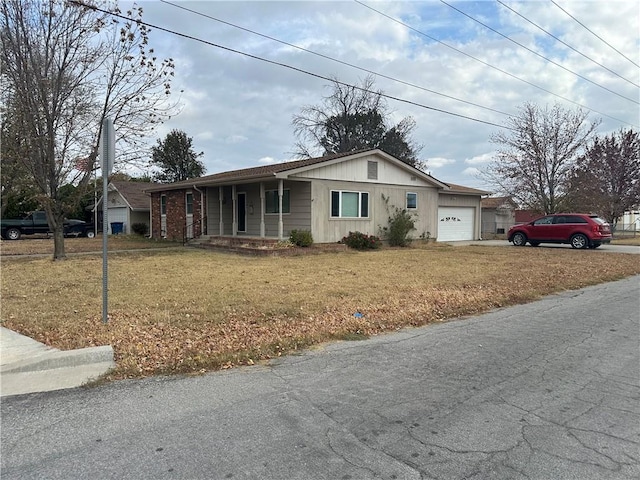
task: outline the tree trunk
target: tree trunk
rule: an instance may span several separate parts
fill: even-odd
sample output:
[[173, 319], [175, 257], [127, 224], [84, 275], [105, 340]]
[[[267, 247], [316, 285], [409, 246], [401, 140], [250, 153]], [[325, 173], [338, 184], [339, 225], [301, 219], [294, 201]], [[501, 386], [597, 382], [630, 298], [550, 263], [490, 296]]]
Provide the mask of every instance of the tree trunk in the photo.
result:
[[55, 228], [53, 232], [54, 242], [54, 251], [53, 260], [55, 261], [67, 259], [66, 258], [64, 240], [64, 227], [62, 223]]
[[54, 213], [50, 205], [45, 205], [45, 209], [50, 229], [52, 231], [54, 240], [54, 249], [53, 260], [56, 261], [66, 259], [64, 240], [64, 215]]

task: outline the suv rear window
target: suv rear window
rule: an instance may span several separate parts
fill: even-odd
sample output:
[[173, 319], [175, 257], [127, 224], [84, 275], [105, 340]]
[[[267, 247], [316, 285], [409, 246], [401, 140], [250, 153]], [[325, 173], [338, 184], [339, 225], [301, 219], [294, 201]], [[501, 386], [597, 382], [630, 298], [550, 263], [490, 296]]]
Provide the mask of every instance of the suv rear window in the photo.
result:
[[596, 216], [590, 216], [591, 219], [595, 222], [601, 225], [607, 223], [605, 220], [600, 218]]
[[566, 223], [577, 223], [584, 224], [588, 223], [586, 219], [582, 217], [573, 215], [569, 215], [567, 216], [566, 217]]

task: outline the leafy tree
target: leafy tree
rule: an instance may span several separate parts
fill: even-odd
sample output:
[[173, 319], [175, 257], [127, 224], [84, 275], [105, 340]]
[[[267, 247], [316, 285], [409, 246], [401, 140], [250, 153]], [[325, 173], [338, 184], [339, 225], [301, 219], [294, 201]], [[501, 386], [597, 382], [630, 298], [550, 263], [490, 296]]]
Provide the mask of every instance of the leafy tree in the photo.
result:
[[416, 158], [422, 147], [412, 142], [411, 135], [415, 127], [415, 121], [410, 117], [406, 117], [396, 125], [389, 126], [389, 114], [381, 91], [375, 91], [373, 76], [367, 76], [359, 86], [348, 86], [335, 79], [332, 86], [333, 92], [328, 97], [324, 97], [322, 104], [302, 107], [301, 114], [293, 116], [294, 133], [298, 139], [295, 153], [301, 157], [311, 157], [319, 150], [325, 155], [335, 153], [343, 153], [366, 149], [378, 148], [411, 165], [420, 168], [425, 166]]
[[54, 236], [54, 259], [64, 258], [63, 220], [68, 199], [60, 194], [60, 188], [67, 184], [87, 185], [96, 166], [102, 119], [111, 117], [116, 127], [118, 162], [127, 162], [141, 157], [144, 139], [174, 108], [167, 102], [174, 67], [172, 59], [159, 61], [149, 46], [148, 28], [141, 23], [142, 9], [133, 8], [124, 14], [110, 2], [97, 0], [85, 5], [73, 0], [4, 0], [0, 5], [0, 23], [2, 78], [1, 104], [5, 118], [11, 117], [14, 129], [20, 139], [20, 152], [14, 151], [9, 158], [3, 153], [2, 163], [16, 162], [21, 164], [35, 188], [40, 205], [47, 213]]
[[513, 197], [521, 206], [549, 214], [564, 210], [568, 202], [568, 185], [575, 163], [586, 147], [599, 122], [587, 122], [588, 113], [579, 109], [575, 111], [565, 110], [557, 104], [552, 107], [543, 109], [529, 102], [523, 106], [519, 115], [510, 118], [507, 122], [507, 130], [492, 135], [491, 141], [499, 145], [496, 158], [483, 173], [484, 178], [504, 193]]
[[204, 152], [196, 153], [193, 149], [192, 142], [192, 138], [187, 136], [185, 132], [174, 129], [167, 135], [163, 141], [158, 140], [156, 146], [152, 147], [152, 164], [162, 170], [154, 176], [155, 180], [161, 183], [170, 183], [202, 176], [205, 172], [205, 165], [198, 158], [202, 156]]
[[585, 154], [579, 158], [570, 183], [572, 209], [582, 211], [595, 212], [602, 216], [615, 227], [619, 219], [623, 216], [624, 212], [640, 206], [640, 137], [638, 133], [630, 129], [622, 130], [604, 137], [595, 137], [594, 141], [587, 149]]

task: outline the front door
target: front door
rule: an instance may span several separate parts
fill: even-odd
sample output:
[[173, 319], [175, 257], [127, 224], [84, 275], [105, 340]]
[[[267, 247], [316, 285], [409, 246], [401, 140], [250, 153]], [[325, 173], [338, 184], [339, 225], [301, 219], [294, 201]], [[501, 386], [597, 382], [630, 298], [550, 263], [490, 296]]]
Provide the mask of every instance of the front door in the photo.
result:
[[237, 228], [238, 232], [246, 232], [246, 193], [237, 193]]

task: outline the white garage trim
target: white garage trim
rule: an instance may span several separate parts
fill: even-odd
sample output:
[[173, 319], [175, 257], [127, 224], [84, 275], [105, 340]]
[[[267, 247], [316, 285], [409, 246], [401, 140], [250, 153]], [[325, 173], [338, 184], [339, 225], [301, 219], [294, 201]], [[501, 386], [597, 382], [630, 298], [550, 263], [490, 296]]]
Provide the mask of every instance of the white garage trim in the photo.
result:
[[471, 207], [438, 207], [438, 228], [437, 241], [455, 241], [474, 240], [475, 222], [475, 208]]

